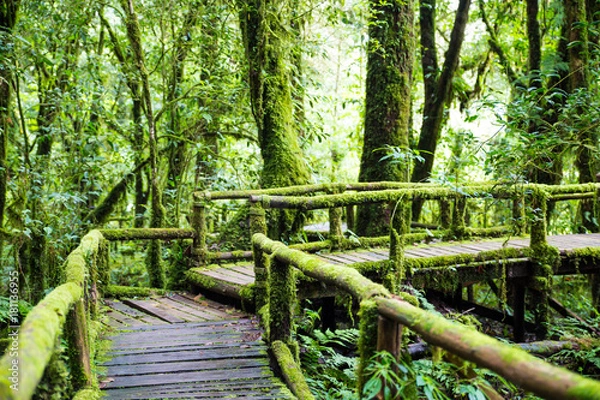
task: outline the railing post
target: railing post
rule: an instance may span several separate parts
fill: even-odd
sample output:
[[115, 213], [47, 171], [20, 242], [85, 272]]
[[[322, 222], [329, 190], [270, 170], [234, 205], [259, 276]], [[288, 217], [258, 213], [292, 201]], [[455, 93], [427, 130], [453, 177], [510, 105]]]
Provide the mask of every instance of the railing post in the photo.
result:
[[346, 217], [347, 229], [352, 232], [356, 232], [356, 213], [355, 215], [356, 210], [354, 205], [347, 205], [345, 209], [346, 209]]
[[443, 229], [450, 229], [452, 221], [452, 214], [449, 200], [445, 198], [439, 199], [440, 219], [440, 224]]
[[[254, 244], [254, 241], [252, 245], [255, 277], [254, 290], [255, 307], [258, 313], [269, 302], [269, 265], [270, 259], [261, 249], [259, 245]], [[256, 233], [261, 233], [266, 235], [266, 213], [260, 202], [252, 201], [251, 199], [249, 214], [250, 231], [252, 236]], [[263, 315], [263, 318], [269, 316]]]
[[295, 296], [295, 284], [293, 274], [292, 266], [278, 260], [275, 255], [271, 258], [269, 281], [269, 342], [272, 343], [279, 340], [289, 345], [291, 344], [292, 309], [294, 304]]
[[193, 254], [197, 256], [200, 264], [205, 264], [207, 255], [206, 238], [207, 234], [206, 227], [206, 216], [205, 214], [206, 202], [211, 199], [209, 193], [197, 194], [196, 201], [193, 206], [193, 210], [191, 220], [191, 227], [195, 230], [196, 236], [193, 241]]
[[393, 293], [397, 287], [403, 281], [406, 276], [406, 272], [404, 269], [404, 240], [402, 236], [410, 231], [411, 214], [412, 210], [408, 199], [402, 197], [394, 206], [390, 223], [390, 251], [389, 255], [390, 265], [390, 270], [394, 275], [391, 282], [384, 282]]
[[92, 384], [92, 376], [90, 360], [90, 352], [88, 326], [85, 307], [84, 300], [80, 298], [69, 312], [67, 318], [64, 331], [69, 344], [69, 359], [73, 386], [77, 390], [81, 389]]
[[463, 238], [466, 234], [465, 220], [466, 208], [466, 197], [457, 193], [455, 198], [453, 211], [451, 229], [451, 233], [455, 238], [459, 239]]
[[516, 230], [515, 233], [516, 235], [520, 235], [524, 234], [525, 230], [525, 218], [524, 199], [523, 195], [519, 193], [516, 198], [512, 199], [512, 217], [514, 222], [514, 226]]
[[402, 335], [403, 327], [397, 322], [380, 315], [378, 321], [377, 352], [386, 351], [393, 355], [395, 359], [399, 358], [402, 345]]
[[360, 357], [358, 369], [358, 392], [360, 396], [363, 392], [363, 389], [366, 383], [370, 378], [367, 367], [374, 357], [377, 351], [379, 320], [379, 315], [377, 303], [373, 300], [364, 300], [360, 303], [359, 318], [360, 318], [359, 329], [360, 335], [358, 341], [359, 353]]
[[552, 281], [555, 266], [559, 261], [559, 254], [557, 249], [547, 244], [546, 237], [546, 225], [548, 193], [534, 186], [531, 193], [531, 201], [532, 215], [530, 225], [530, 248], [531, 256], [534, 266], [534, 275], [530, 280], [529, 286], [533, 289], [533, 297], [532, 302], [535, 306], [533, 311], [536, 325], [536, 336], [540, 339], [544, 339], [547, 333], [547, 329], [549, 309], [548, 301], [551, 293]]
[[[331, 243], [333, 249], [340, 249], [341, 247], [343, 235], [342, 224], [342, 217], [343, 211], [341, 207], [333, 207], [329, 209], [329, 239]], [[328, 194], [339, 194], [343, 192], [343, 188], [334, 187], [327, 190]]]
[[[394, 360], [398, 360], [400, 355], [402, 344], [402, 335], [403, 327], [395, 321], [389, 319], [383, 316], [379, 315], [378, 321], [377, 344], [377, 352], [385, 351], [389, 353], [393, 356]], [[387, 383], [383, 381], [383, 388], [385, 388]], [[392, 395], [396, 395], [396, 393], [392, 393]], [[383, 389], [382, 390], [381, 394], [383, 394]]]

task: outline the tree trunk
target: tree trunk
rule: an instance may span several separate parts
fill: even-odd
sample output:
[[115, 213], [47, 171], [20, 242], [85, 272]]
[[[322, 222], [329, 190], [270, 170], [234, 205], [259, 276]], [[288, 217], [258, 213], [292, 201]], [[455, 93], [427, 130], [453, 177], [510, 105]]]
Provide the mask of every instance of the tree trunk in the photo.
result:
[[[561, 108], [564, 104], [564, 97], [562, 93], [568, 92], [568, 74], [563, 68], [556, 68], [555, 74], [552, 74], [547, 84], [547, 95], [541, 96], [541, 111], [533, 110], [528, 132], [534, 137], [541, 137], [549, 139], [558, 134], [551, 128], [557, 123]], [[527, 179], [532, 182], [546, 184], [559, 184], [562, 178], [562, 154], [565, 147], [557, 136], [556, 144], [548, 148], [548, 153], [543, 152], [531, 160]], [[543, 83], [540, 75], [542, 54], [541, 49], [541, 36], [540, 27], [537, 17], [539, 10], [538, 0], [527, 0], [529, 54], [529, 73], [530, 77], [529, 92], [541, 88]], [[566, 60], [567, 43], [562, 37], [557, 45], [556, 56], [557, 61]], [[553, 206], [551, 202], [548, 212], [551, 213]], [[564, 26], [562, 32], [566, 33]]]
[[[568, 50], [570, 75], [569, 80], [570, 92], [585, 91], [589, 88], [588, 66], [589, 62], [587, 19], [585, 0], [565, 0], [565, 11], [569, 30], [568, 35], [569, 46]], [[594, 154], [597, 147], [597, 135], [594, 129], [578, 129], [578, 144], [575, 163], [579, 174], [579, 183], [594, 182], [598, 171], [596, 158]], [[594, 205], [592, 201], [580, 201], [580, 209], [583, 220], [583, 226], [586, 230], [597, 231], [598, 227], [594, 221]], [[585, 115], [586, 111], [582, 107], [580, 115]]]
[[[409, 148], [409, 132], [410, 128], [412, 75], [414, 60], [413, 54], [414, 44], [414, 14], [412, 1], [394, 1], [389, 2], [371, 1], [371, 19], [369, 25], [369, 45], [367, 63], [365, 129], [359, 177], [360, 182], [387, 181], [408, 181], [410, 165], [409, 157], [403, 160], [395, 160], [391, 158], [381, 159], [387, 154], [381, 149], [388, 146], [406, 152]], [[384, 205], [365, 205], [358, 208], [358, 222], [357, 231], [359, 235], [368, 236], [387, 234], [391, 211]]]
[[169, 215], [167, 219], [170, 225], [176, 227], [180, 226], [180, 204], [183, 181], [187, 168], [187, 139], [181, 129], [181, 117], [178, 98], [181, 94], [181, 86], [184, 76], [184, 63], [187, 57], [191, 43], [192, 32], [198, 20], [198, 4], [194, 1], [189, 7], [181, 27], [176, 34], [176, 43], [172, 52], [173, 57], [166, 104], [169, 109], [169, 130], [175, 139], [169, 141], [169, 155], [167, 187], [169, 195], [164, 197], [164, 202], [168, 204]]
[[[8, 169], [7, 157], [8, 139], [9, 132], [13, 124], [10, 114], [10, 106], [12, 95], [11, 82], [13, 82], [13, 76], [12, 69], [13, 65], [10, 52], [4, 50], [0, 57], [0, 231], [4, 226], [4, 216], [6, 208], [6, 204]], [[16, 22], [19, 4], [20, 0], [0, 0], [0, 48], [4, 49], [8, 49], [12, 47], [12, 30]], [[0, 240], [0, 258], [2, 255], [2, 245]]]
[[[239, 0], [240, 23], [246, 54], [249, 64], [249, 79], [252, 111], [257, 124], [259, 143], [263, 160], [263, 167], [261, 175], [261, 187], [267, 188], [306, 184], [311, 178], [299, 144], [293, 121], [293, 111], [289, 72], [287, 68], [289, 61], [289, 43], [287, 29], [290, 19], [288, 8], [272, 0]], [[282, 212], [268, 228], [272, 237], [288, 236], [301, 225], [303, 218], [297, 218], [297, 213]]]
[[[469, 14], [470, 0], [460, 0], [456, 13], [455, 20], [448, 49], [440, 76], [436, 79], [426, 80], [425, 85], [434, 85], [424, 91], [431, 96], [426, 98], [419, 141], [417, 147], [418, 154], [423, 157], [423, 161], [415, 164], [411, 180], [415, 182], [422, 182], [429, 179], [433, 166], [435, 154], [445, 116], [446, 106], [451, 93], [453, 77], [459, 62], [459, 58]], [[413, 220], [418, 220], [423, 202], [415, 201], [413, 205]], [[431, 0], [423, 1], [421, 10], [430, 6]], [[424, 45], [430, 46], [434, 45], [426, 34]], [[436, 74], [431, 70], [431, 66], [427, 65], [422, 70], [429, 71], [433, 78]]]
[[[159, 185], [158, 174], [158, 156], [156, 132], [151, 97], [148, 71], [145, 66], [145, 58], [141, 43], [141, 34], [137, 16], [134, 9], [133, 0], [121, 0], [121, 6], [125, 13], [127, 32], [133, 55], [142, 86], [142, 96], [148, 127], [148, 138], [150, 154], [150, 189], [152, 212], [150, 224], [150, 228], [158, 228], [162, 226], [164, 215], [161, 192]], [[161, 247], [159, 241], [152, 241], [148, 249], [148, 256], [147, 267], [151, 286], [157, 288], [162, 288], [165, 284], [165, 276], [161, 261]]]

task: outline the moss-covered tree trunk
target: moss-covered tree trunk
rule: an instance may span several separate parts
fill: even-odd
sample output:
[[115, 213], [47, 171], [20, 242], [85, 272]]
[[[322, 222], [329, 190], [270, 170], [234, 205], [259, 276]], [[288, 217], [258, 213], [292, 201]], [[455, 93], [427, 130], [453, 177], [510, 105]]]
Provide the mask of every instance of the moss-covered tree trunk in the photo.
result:
[[[579, 91], [587, 91], [589, 87], [589, 71], [588, 24], [586, 6], [586, 0], [565, 0], [565, 11], [568, 28], [568, 39], [569, 78], [570, 93], [575, 93]], [[595, 182], [599, 164], [597, 159], [598, 145], [598, 137], [597, 130], [585, 126], [578, 130], [578, 145], [576, 149], [576, 158], [575, 162], [579, 175], [579, 183]], [[592, 232], [598, 232], [599, 228], [597, 224], [598, 218], [597, 201], [583, 200], [580, 203], [580, 212], [584, 230]], [[593, 274], [590, 278], [593, 304], [600, 311], [600, 274]], [[579, 115], [586, 116], [586, 111], [582, 105]]]
[[[422, 0], [420, 8], [422, 60], [422, 67], [424, 72], [425, 100], [423, 111], [423, 119], [417, 149], [424, 161], [415, 163], [411, 179], [414, 182], [424, 182], [429, 178], [433, 168], [434, 159], [436, 150], [445, 118], [446, 105], [450, 98], [452, 87], [452, 81], [459, 62], [460, 54], [468, 18], [471, 0], [460, 0], [457, 9], [449, 45], [441, 72], [438, 73], [438, 69], [434, 52], [437, 51], [435, 45], [435, 0]], [[413, 201], [413, 219], [418, 220], [423, 202]]]
[[[289, 66], [289, 34], [290, 8], [274, 0], [240, 0], [238, 4], [240, 11], [240, 23], [247, 59], [252, 111], [258, 128], [258, 135], [263, 165], [261, 176], [261, 187], [267, 188], [306, 184], [311, 178], [298, 141], [297, 130], [293, 121], [293, 112]], [[269, 234], [273, 237], [286, 236], [298, 228], [302, 219], [291, 213], [280, 213], [269, 227]]]
[[[530, 160], [527, 172], [527, 180], [534, 183], [551, 184], [559, 184], [562, 178], [564, 146], [554, 127], [560, 115], [560, 109], [564, 104], [564, 93], [568, 92], [568, 71], [559, 64], [566, 61], [567, 42], [563, 36], [559, 41], [555, 53], [555, 61], [554, 72], [546, 83], [545, 95], [538, 95], [544, 84], [541, 74], [542, 49], [540, 25], [538, 19], [539, 5], [537, 0], [527, 0], [527, 34], [529, 46], [528, 54], [529, 87], [527, 93], [536, 93], [540, 98], [540, 108], [530, 109], [530, 119], [528, 129], [530, 136], [535, 138], [542, 137], [552, 145], [544, 146], [548, 151], [542, 152]], [[566, 34], [566, 24], [563, 24], [562, 35]], [[549, 214], [553, 208], [553, 203], [549, 203]]]
[[[13, 82], [11, 51], [13, 41], [12, 36], [12, 31], [16, 22], [20, 0], [0, 0], [0, 49], [3, 49], [0, 53], [0, 231], [4, 226], [4, 216], [6, 208], [7, 189], [8, 167], [7, 160], [8, 140], [9, 132], [13, 124], [10, 115], [10, 107], [12, 95], [11, 83]], [[2, 235], [0, 235], [0, 258], [2, 254]]]
[[[395, 160], [391, 158], [381, 159], [387, 154], [381, 150], [388, 146], [408, 151], [411, 110], [411, 97], [412, 75], [414, 60], [414, 10], [412, 1], [396, 0], [385, 2], [375, 0], [370, 2], [369, 42], [368, 49], [366, 89], [366, 107], [364, 141], [360, 167], [359, 180], [363, 182], [384, 181], [408, 181], [410, 165], [408, 160]], [[388, 233], [391, 211], [386, 205], [367, 205], [359, 207], [357, 231], [359, 235], [370, 236]]]
[[[127, 34], [130, 44], [142, 87], [142, 96], [148, 128], [148, 138], [150, 157], [150, 168], [151, 172], [150, 181], [150, 191], [152, 211], [150, 227], [155, 228], [161, 227], [164, 219], [164, 210], [162, 204], [162, 197], [159, 185], [158, 172], [158, 156], [156, 130], [152, 105], [149, 79], [149, 75], [145, 65], [145, 58], [142, 47], [141, 40], [141, 34], [137, 15], [134, 9], [133, 0], [121, 0], [121, 5], [126, 17]], [[152, 241], [148, 249], [148, 256], [147, 266], [151, 287], [163, 288], [165, 284], [165, 276], [161, 261], [161, 247], [159, 241]]]

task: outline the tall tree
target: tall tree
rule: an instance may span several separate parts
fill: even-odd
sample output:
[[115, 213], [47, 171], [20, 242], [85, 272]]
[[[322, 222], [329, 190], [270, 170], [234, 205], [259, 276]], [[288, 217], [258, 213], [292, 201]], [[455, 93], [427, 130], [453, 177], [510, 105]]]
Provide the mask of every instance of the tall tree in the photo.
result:
[[[421, 0], [420, 12], [421, 34], [421, 47], [422, 55], [421, 60], [424, 77], [424, 87], [425, 93], [422, 124], [418, 144], [416, 149], [424, 160], [415, 164], [411, 178], [412, 182], [422, 182], [427, 180], [432, 172], [435, 154], [445, 118], [446, 106], [450, 98], [452, 87], [452, 81], [460, 59], [460, 54], [465, 34], [471, 0], [460, 0], [458, 6], [452, 31], [442, 70], [438, 72], [437, 57], [437, 51], [435, 35], [435, 20], [436, 0]], [[413, 219], [418, 220], [421, 210], [422, 202], [416, 201], [413, 204]]]
[[[395, 0], [384, 2], [372, 0], [370, 4], [369, 37], [367, 65], [365, 122], [364, 141], [360, 167], [359, 181], [408, 181], [410, 165], [409, 156], [402, 161], [384, 157], [386, 148], [396, 148], [405, 153], [409, 151], [409, 137], [411, 114], [411, 100], [412, 76], [414, 60], [414, 13], [413, 2], [409, 0]], [[387, 233], [390, 216], [390, 211], [384, 206], [361, 206], [358, 211], [358, 221], [357, 232], [361, 235], [375, 235]]]
[[[250, 87], [251, 107], [258, 129], [258, 135], [263, 165], [261, 176], [261, 186], [267, 188], [306, 184], [311, 178], [299, 144], [297, 132], [293, 122], [293, 111], [289, 68], [289, 22], [291, 18], [291, 12], [288, 1], [280, 2], [272, 0], [240, 0], [238, 4], [240, 11], [240, 23], [248, 65], [248, 74]], [[300, 221], [287, 213], [281, 213], [275, 225], [270, 228], [271, 233], [277, 235], [286, 234], [295, 230]]]
[[[145, 57], [142, 46], [142, 37], [138, 20], [134, 7], [133, 0], [121, 0], [121, 6], [125, 14], [125, 23], [130, 44], [142, 87], [142, 95], [148, 131], [148, 138], [150, 157], [150, 167], [151, 171], [150, 184], [150, 190], [152, 210], [150, 225], [153, 228], [158, 228], [162, 226], [164, 217], [164, 212], [158, 174], [158, 153], [156, 132], [150, 87], [149, 74], [145, 64]], [[160, 241], [152, 241], [148, 251], [148, 262], [147, 264], [151, 287], [163, 288], [165, 284], [165, 276], [161, 261], [162, 260]]]
[[[0, 54], [0, 231], [4, 226], [4, 216], [6, 207], [7, 191], [8, 165], [7, 160], [8, 140], [9, 132], [13, 124], [10, 114], [10, 106], [12, 97], [13, 67], [14, 64], [11, 57], [13, 42], [12, 31], [15, 26], [20, 0], [2, 0], [0, 3], [0, 47], [2, 51]], [[2, 247], [0, 244], [0, 257], [2, 254]], [[0, 243], [3, 236], [0, 232]]]
[[171, 226], [180, 226], [180, 196], [183, 188], [183, 179], [187, 166], [187, 139], [182, 131], [181, 122], [180, 102], [179, 98], [182, 94], [181, 84], [184, 79], [184, 65], [192, 44], [191, 38], [194, 33], [194, 28], [198, 20], [200, 2], [191, 2], [180, 27], [172, 29], [176, 31], [175, 42], [172, 52], [171, 66], [168, 81], [168, 88], [166, 98], [169, 116], [168, 129], [173, 140], [169, 141], [168, 149], [169, 153], [167, 188], [170, 196], [165, 196], [165, 204], [170, 203], [167, 207], [170, 213], [169, 218]]
[[[139, 74], [135, 73], [134, 63], [131, 59], [131, 52], [127, 52], [122, 46], [120, 41], [110, 24], [101, 13], [99, 15], [102, 25], [108, 32], [114, 55], [119, 63], [127, 86], [131, 96], [131, 129], [132, 145], [134, 152], [134, 162], [136, 166], [141, 164], [144, 157], [144, 131], [142, 122], [143, 112], [143, 103], [141, 91], [141, 84]], [[145, 187], [145, 174], [146, 168], [136, 168], [134, 175], [135, 196], [134, 207], [134, 227], [139, 228], [144, 227], [144, 215], [146, 211], [146, 206], [148, 198], [148, 191]]]

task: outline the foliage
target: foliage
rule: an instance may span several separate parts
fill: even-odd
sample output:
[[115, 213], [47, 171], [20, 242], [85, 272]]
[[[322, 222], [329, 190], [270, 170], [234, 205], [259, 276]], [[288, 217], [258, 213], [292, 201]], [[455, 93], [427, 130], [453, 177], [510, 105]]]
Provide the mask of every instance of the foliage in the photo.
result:
[[413, 361], [403, 357], [398, 361], [388, 352], [378, 352], [373, 358], [366, 370], [373, 376], [366, 384], [362, 394], [364, 399], [375, 399], [381, 392], [384, 399], [403, 398], [437, 400], [463, 399], [474, 400], [484, 400], [489, 398], [482, 389], [485, 385], [496, 387], [498, 392], [507, 398], [516, 399], [532, 399], [537, 397], [522, 394], [516, 387], [497, 375], [487, 370], [475, 370], [478, 375], [474, 378], [464, 378], [460, 367], [452, 363], [439, 360], [434, 361], [427, 359]]
[[355, 398], [353, 389], [356, 385], [356, 370], [359, 360], [353, 355], [359, 332], [355, 329], [336, 330], [333, 332], [329, 330], [323, 332], [314, 328], [319, 318], [317, 311], [305, 310], [305, 316], [301, 324], [297, 335], [300, 346], [300, 358], [302, 367], [311, 391], [316, 398], [323, 399], [350, 399]]

